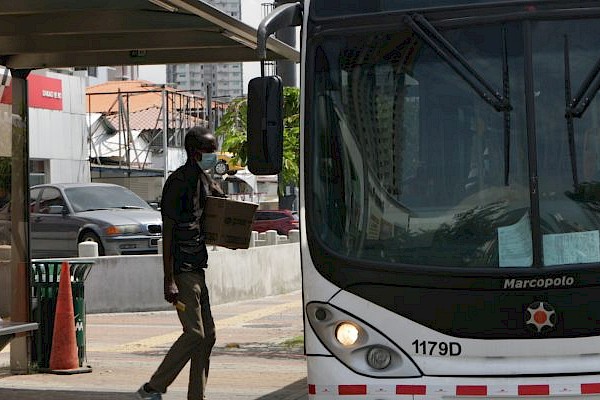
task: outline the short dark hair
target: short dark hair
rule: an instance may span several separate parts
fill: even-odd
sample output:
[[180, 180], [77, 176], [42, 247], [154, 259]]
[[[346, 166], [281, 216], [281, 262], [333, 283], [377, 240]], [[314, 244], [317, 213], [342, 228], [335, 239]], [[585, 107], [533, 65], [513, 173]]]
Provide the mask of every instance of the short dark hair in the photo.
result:
[[215, 137], [207, 128], [200, 126], [196, 126], [198, 127], [193, 127], [188, 130], [185, 136], [184, 143], [185, 150], [189, 158], [195, 150], [202, 150], [206, 152], [214, 152], [217, 146]]

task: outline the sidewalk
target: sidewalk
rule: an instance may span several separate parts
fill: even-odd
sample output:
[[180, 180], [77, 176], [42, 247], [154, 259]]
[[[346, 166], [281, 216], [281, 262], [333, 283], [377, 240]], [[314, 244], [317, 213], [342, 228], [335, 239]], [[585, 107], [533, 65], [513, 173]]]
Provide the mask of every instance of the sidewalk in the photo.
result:
[[[300, 291], [289, 294], [248, 301], [212, 306], [217, 328], [217, 341], [212, 354], [207, 396], [209, 400], [290, 400], [307, 399], [306, 364], [300, 340], [303, 328], [301, 295]], [[9, 355], [6, 350], [0, 353], [0, 399], [21, 400], [45, 399], [52, 400], [115, 400], [136, 399], [135, 392], [152, 374], [181, 330], [175, 311], [88, 315], [86, 324], [88, 364], [94, 369], [92, 373], [69, 375], [35, 374], [27, 375], [11, 375], [8, 371]], [[162, 398], [166, 400], [186, 400], [188, 368], [187, 366]]]

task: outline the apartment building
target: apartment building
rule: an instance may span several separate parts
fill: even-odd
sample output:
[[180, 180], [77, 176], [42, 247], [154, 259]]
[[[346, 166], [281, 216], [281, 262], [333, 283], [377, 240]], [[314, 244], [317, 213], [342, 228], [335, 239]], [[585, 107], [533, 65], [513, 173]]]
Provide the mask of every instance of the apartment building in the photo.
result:
[[[243, 71], [242, 63], [215, 63], [213, 64], [179, 64], [167, 65], [166, 71], [168, 84], [175, 87], [179, 90], [187, 90], [203, 97], [207, 95], [207, 88], [209, 84], [212, 86], [212, 96], [215, 98], [231, 99], [243, 95]], [[241, 0], [208, 0], [207, 2], [220, 10], [237, 19], [241, 19]]]

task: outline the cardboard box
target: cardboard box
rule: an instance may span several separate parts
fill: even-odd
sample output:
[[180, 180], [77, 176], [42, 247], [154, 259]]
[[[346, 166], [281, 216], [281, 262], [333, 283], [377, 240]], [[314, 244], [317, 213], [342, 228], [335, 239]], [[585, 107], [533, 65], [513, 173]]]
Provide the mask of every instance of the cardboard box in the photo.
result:
[[205, 216], [206, 242], [208, 244], [226, 247], [232, 249], [248, 249], [252, 228], [251, 230], [255, 212], [258, 206], [256, 203], [244, 202], [209, 196], [204, 210]]

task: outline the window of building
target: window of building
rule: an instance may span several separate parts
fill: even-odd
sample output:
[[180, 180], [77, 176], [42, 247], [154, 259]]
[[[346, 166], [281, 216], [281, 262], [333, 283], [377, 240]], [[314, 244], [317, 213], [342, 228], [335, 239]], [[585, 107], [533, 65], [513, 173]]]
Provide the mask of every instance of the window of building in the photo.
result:
[[34, 186], [34, 185], [47, 183], [46, 179], [47, 173], [46, 160], [30, 160], [29, 167], [30, 172], [29, 173], [29, 182], [30, 186]]

